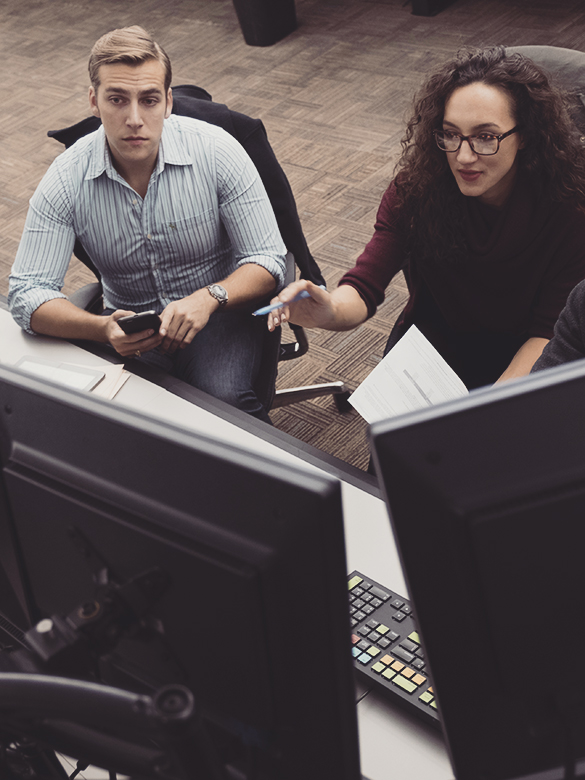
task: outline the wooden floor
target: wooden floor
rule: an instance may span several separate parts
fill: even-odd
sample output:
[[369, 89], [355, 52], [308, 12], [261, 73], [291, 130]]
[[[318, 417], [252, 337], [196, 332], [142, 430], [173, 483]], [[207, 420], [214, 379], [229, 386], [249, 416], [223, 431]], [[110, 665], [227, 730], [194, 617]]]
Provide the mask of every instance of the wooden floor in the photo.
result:
[[[90, 47], [108, 29], [137, 23], [149, 29], [172, 57], [175, 84], [194, 83], [205, 87], [216, 100], [264, 121], [275, 151], [291, 181], [308, 242], [331, 287], [352, 264], [370, 237], [378, 203], [391, 178], [412, 96], [427, 72], [463, 45], [507, 44], [547, 44], [585, 50], [585, 4], [576, 0], [459, 0], [434, 18], [414, 17], [404, 0], [297, 0], [298, 31], [268, 49], [245, 45], [230, 0], [0, 0], [0, 106], [0, 294], [6, 294], [8, 276], [24, 223], [28, 199], [50, 163], [62, 148], [46, 136], [46, 130], [64, 127], [88, 115], [86, 65]], [[351, 333], [312, 332], [310, 354], [282, 366], [278, 385], [283, 387], [342, 378], [355, 388], [380, 359], [389, 330], [405, 300], [404, 280], [395, 279], [377, 316]], [[363, 469], [368, 461], [366, 426], [355, 411], [341, 416], [329, 398], [273, 411], [273, 422], [280, 428]], [[73, 263], [67, 279], [66, 293], [89, 278], [86, 271]]]

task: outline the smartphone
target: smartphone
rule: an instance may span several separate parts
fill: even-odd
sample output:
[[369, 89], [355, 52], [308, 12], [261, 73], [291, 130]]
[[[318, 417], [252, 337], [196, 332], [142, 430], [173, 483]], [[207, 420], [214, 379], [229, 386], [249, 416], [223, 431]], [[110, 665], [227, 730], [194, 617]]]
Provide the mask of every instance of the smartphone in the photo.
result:
[[150, 310], [133, 315], [128, 315], [117, 320], [118, 324], [126, 334], [133, 334], [145, 330], [152, 329], [156, 332], [160, 330], [161, 321], [159, 316], [154, 310]]

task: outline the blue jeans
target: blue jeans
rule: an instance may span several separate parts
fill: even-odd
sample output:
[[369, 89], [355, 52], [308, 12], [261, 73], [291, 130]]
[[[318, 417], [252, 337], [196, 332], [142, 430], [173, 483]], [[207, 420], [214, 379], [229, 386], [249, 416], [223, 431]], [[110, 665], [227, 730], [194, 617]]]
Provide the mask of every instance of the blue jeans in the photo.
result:
[[199, 332], [188, 346], [169, 355], [153, 350], [142, 355], [138, 360], [167, 372], [181, 380], [235, 407], [269, 423], [271, 422], [267, 412], [253, 389], [258, 375], [265, 338], [266, 325], [264, 318], [255, 318], [249, 312], [226, 311], [214, 313], [203, 330]]

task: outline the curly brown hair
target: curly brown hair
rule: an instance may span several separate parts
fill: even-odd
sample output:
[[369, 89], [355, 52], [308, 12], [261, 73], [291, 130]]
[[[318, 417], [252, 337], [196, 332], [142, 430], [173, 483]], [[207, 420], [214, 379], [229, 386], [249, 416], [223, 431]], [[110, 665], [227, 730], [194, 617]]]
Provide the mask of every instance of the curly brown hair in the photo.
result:
[[572, 201], [578, 209], [585, 211], [585, 148], [571, 116], [571, 97], [551, 84], [546, 73], [530, 59], [518, 53], [508, 54], [502, 45], [478, 50], [463, 50], [426, 81], [415, 99], [414, 112], [402, 141], [403, 152], [397, 166], [395, 181], [398, 199], [407, 225], [406, 250], [409, 257], [416, 257], [418, 262], [454, 262], [463, 260], [467, 250], [463, 228], [464, 198], [449, 167], [446, 155], [435, 144], [432, 130], [441, 129], [446, 102], [456, 89], [479, 81], [503, 90], [511, 97], [514, 119], [522, 134], [524, 145], [517, 157], [519, 169], [528, 174], [534, 187], [554, 201]]

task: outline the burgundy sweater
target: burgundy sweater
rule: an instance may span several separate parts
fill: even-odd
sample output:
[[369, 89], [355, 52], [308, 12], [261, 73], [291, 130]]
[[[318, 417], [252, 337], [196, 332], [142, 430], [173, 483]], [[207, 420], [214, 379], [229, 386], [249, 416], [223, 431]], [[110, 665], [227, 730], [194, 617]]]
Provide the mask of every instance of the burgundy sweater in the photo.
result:
[[[415, 322], [470, 387], [495, 381], [523, 342], [532, 337], [552, 338], [555, 322], [574, 286], [585, 277], [585, 216], [570, 205], [555, 203], [544, 197], [538, 198], [526, 179], [520, 175], [505, 209], [500, 212], [484, 205], [476, 198], [466, 197], [466, 235], [469, 254], [466, 262], [418, 268], [412, 262], [407, 265], [404, 255], [404, 232], [394, 184], [385, 193], [378, 211], [374, 235], [352, 269], [343, 276], [339, 283], [353, 285], [367, 305], [369, 317], [373, 315], [384, 297], [386, 287], [397, 272], [404, 269], [411, 296], [397, 323], [401, 334]], [[501, 359], [480, 379], [465, 379], [465, 363], [475, 344], [487, 352], [502, 352]], [[449, 354], [454, 339], [457, 343], [454, 358]], [[509, 347], [502, 351], [501, 344], [509, 342]], [[446, 332], [450, 346], [444, 346]], [[435, 339], [434, 330], [442, 334]]]

